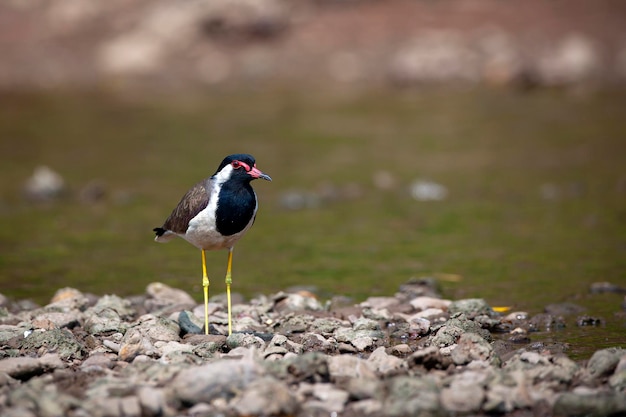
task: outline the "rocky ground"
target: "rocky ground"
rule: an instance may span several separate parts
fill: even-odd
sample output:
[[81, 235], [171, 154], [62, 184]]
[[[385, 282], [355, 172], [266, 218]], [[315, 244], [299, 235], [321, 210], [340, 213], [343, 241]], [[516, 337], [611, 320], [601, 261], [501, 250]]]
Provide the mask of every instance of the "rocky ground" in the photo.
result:
[[610, 0], [526, 0], [521, 4], [496, 0], [440, 0], [436, 1], [404, 0], [304, 0], [295, 2], [283, 0], [110, 0], [105, 2], [98, 0], [8, 0], [0, 4], [0, 89], [105, 86], [119, 88], [144, 84], [160, 88], [258, 84], [264, 82], [292, 83], [299, 86], [312, 83], [338, 85], [408, 85], [466, 83], [517, 87], [624, 84], [626, 80], [626, 2]]
[[556, 348], [539, 343], [530, 344], [528, 333], [558, 318], [545, 313], [532, 318], [523, 312], [497, 313], [480, 298], [452, 301], [440, 298], [429, 279], [406, 282], [394, 297], [372, 297], [356, 306], [337, 297], [323, 305], [306, 291], [265, 296], [234, 305], [234, 333], [227, 337], [225, 307], [220, 296], [211, 300], [211, 335], [201, 334], [203, 308], [184, 292], [159, 283], [149, 285], [145, 295], [123, 298], [113, 295], [97, 297], [71, 289], [59, 290], [49, 305], [40, 308], [26, 301], [14, 302], [4, 299], [0, 317], [0, 414], [6, 417], [53, 416], [259, 416], [282, 415], [305, 416], [453, 416], [465, 415], [548, 416], [609, 416], [626, 414], [626, 350], [618, 347], [599, 350], [585, 363], [575, 363]]

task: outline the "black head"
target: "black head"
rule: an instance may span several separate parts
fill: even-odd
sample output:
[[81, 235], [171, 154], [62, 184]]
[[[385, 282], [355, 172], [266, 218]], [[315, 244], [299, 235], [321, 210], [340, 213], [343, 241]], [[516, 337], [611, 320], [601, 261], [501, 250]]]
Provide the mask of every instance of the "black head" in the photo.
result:
[[234, 154], [226, 157], [221, 163], [214, 175], [215, 176], [228, 175], [228, 178], [237, 178], [247, 182], [259, 178], [271, 181], [270, 177], [259, 170], [256, 166], [255, 158], [249, 154]]

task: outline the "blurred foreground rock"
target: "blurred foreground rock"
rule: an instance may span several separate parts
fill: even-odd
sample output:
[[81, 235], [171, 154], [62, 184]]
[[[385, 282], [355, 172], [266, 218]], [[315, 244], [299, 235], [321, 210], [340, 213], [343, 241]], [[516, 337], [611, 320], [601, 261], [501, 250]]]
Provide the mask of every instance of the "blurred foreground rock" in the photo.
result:
[[59, 290], [50, 304], [39, 308], [5, 300], [0, 316], [0, 414], [4, 416], [193, 416], [205, 415], [248, 416], [292, 415], [297, 416], [335, 415], [340, 416], [576, 415], [603, 416], [626, 414], [626, 350], [618, 347], [599, 350], [585, 363], [576, 363], [563, 354], [508, 341], [495, 335], [515, 335], [533, 327], [527, 313], [517, 312], [501, 316], [481, 299], [451, 301], [439, 298], [432, 279], [408, 281], [394, 297], [373, 297], [357, 305], [323, 306], [308, 292], [262, 296], [235, 306], [235, 333], [227, 337], [224, 304], [211, 301], [211, 336], [200, 333], [202, 306], [196, 306], [188, 294], [160, 283], [150, 284], [145, 294], [124, 299], [113, 295], [92, 297], [70, 288]]

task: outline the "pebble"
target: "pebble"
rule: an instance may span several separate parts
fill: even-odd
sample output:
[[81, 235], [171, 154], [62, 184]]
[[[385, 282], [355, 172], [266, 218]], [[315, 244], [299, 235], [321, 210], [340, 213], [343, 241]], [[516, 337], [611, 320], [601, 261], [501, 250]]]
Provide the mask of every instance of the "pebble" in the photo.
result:
[[[534, 331], [558, 327], [559, 319], [547, 312], [530, 318], [523, 312], [499, 315], [482, 299], [448, 301], [438, 299], [429, 279], [407, 282], [394, 297], [372, 297], [358, 305], [330, 311], [306, 294], [262, 296], [247, 304], [238, 304], [235, 325], [238, 330], [229, 336], [196, 332], [203, 321], [191, 312], [198, 309], [182, 291], [159, 284], [151, 284], [145, 295], [127, 299], [112, 295], [94, 298], [71, 289], [60, 290], [51, 303], [42, 308], [36, 306], [0, 317], [0, 408], [3, 416], [127, 416], [286, 415], [301, 416], [336, 415], [390, 416], [523, 415], [537, 413], [548, 415], [618, 415], [626, 413], [626, 350], [619, 347], [597, 350], [585, 364], [572, 361], [555, 345], [532, 341]], [[222, 301], [211, 304], [211, 318], [217, 329], [224, 330]], [[520, 337], [514, 344], [505, 340], [512, 337]], [[419, 315], [430, 311], [429, 319]]]

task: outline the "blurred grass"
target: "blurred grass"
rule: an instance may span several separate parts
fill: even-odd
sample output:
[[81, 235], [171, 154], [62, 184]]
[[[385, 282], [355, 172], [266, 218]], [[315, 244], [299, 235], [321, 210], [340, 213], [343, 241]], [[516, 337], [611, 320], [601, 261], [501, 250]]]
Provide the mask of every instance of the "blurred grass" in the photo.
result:
[[[200, 257], [198, 251], [181, 240], [163, 246], [152, 242], [151, 228], [160, 225], [186, 189], [199, 179], [211, 174], [224, 156], [237, 151], [255, 154], [259, 168], [273, 177], [273, 183], [254, 182], [261, 203], [256, 225], [235, 249], [234, 289], [248, 295], [276, 292], [291, 285], [316, 285], [323, 295], [348, 294], [359, 300], [373, 294], [391, 294], [409, 277], [444, 273], [459, 274], [460, 282], [442, 282], [447, 297], [484, 297], [493, 305], [511, 305], [518, 309], [538, 311], [547, 303], [568, 300], [586, 293], [590, 283], [605, 280], [626, 286], [626, 97], [622, 92], [577, 94], [554, 91], [519, 93], [507, 91], [396, 91], [342, 92], [262, 90], [129, 99], [103, 94], [5, 94], [0, 97], [0, 216], [0, 283], [6, 296], [29, 297], [45, 304], [57, 288], [69, 286], [97, 293], [133, 294], [143, 292], [148, 282], [161, 281], [185, 289], [200, 299]], [[34, 167], [44, 163], [65, 176], [72, 195], [59, 203], [32, 206], [21, 198], [20, 189]], [[291, 190], [306, 192], [332, 188], [340, 191], [348, 186], [358, 190], [358, 197], [329, 202], [316, 208], [288, 212], [279, 203], [282, 194]], [[417, 178], [431, 179], [449, 188], [449, 198], [439, 202], [419, 202], [411, 199], [407, 188]], [[75, 198], [76, 192], [95, 179], [106, 184], [107, 196], [96, 204], [83, 204]], [[213, 293], [222, 292], [226, 252], [209, 254]], [[373, 175], [383, 170], [397, 180], [392, 190], [378, 190], [373, 183]], [[542, 186], [558, 191], [553, 199], [542, 198]], [[605, 315], [620, 309], [614, 305]]]

